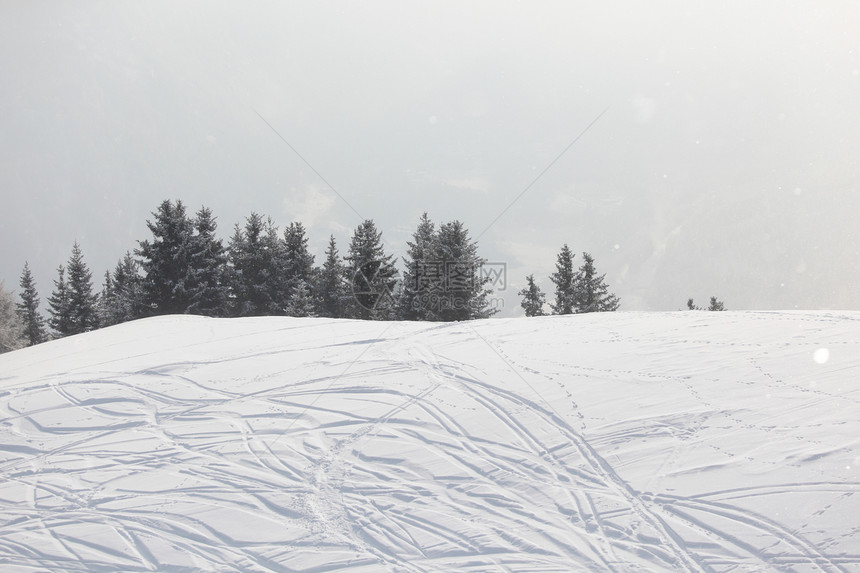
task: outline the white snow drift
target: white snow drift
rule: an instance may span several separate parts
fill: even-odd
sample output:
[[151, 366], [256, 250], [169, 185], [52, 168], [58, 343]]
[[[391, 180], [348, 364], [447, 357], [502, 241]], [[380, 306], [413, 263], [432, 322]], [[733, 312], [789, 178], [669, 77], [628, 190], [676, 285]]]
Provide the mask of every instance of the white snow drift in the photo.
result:
[[860, 313], [795, 312], [739, 313], [670, 313], [581, 315], [447, 324], [366, 322], [284, 318], [230, 319], [163, 317], [122, 325], [0, 356], [0, 563], [3, 571], [603, 571], [860, 571]]

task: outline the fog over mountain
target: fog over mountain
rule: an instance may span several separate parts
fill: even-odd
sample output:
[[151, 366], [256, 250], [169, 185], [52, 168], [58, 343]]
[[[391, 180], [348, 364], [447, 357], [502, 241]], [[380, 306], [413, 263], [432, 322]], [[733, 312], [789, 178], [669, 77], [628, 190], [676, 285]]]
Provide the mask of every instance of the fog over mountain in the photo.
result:
[[393, 252], [401, 254], [423, 210], [436, 221], [464, 220], [488, 260], [507, 263], [506, 315], [520, 314], [516, 292], [532, 272], [546, 290], [559, 246], [591, 252], [627, 311], [681, 309], [688, 297], [720, 296], [730, 308], [860, 308], [860, 190], [860, 42], [860, 7], [855, 3], [633, 2], [578, 3], [458, 2], [284, 3], [283, 2], [37, 2], [0, 3], [0, 280], [15, 289], [25, 260], [29, 260], [43, 297], [77, 239], [96, 279], [147, 234], [145, 221], [161, 200], [181, 198], [192, 210], [205, 204], [218, 216], [223, 238], [253, 210], [269, 215], [282, 227], [297, 218], [307, 225], [318, 262], [331, 232], [342, 247], [361, 218], [374, 218]]

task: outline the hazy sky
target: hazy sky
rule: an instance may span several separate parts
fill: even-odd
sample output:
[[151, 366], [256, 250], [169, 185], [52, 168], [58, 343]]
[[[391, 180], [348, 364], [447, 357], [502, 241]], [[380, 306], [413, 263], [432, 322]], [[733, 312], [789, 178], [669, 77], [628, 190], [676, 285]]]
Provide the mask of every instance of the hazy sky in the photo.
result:
[[[730, 309], [860, 308], [860, 2], [323, 2], [49, 2], [0, 0], [0, 280], [16, 290], [24, 260], [29, 260], [43, 297], [78, 239], [99, 288], [104, 271], [149, 235], [144, 222], [163, 199], [182, 199], [193, 212], [203, 204], [215, 211], [223, 239], [253, 210], [271, 216], [281, 228], [296, 218], [307, 225], [318, 263], [330, 233], [344, 252], [360, 218], [374, 218], [392, 252], [400, 255], [424, 210], [438, 223], [460, 218], [479, 241], [482, 256], [508, 265], [505, 315], [522, 314], [516, 293], [530, 272], [548, 292], [557, 252], [565, 241], [575, 252], [590, 251], [626, 310], [682, 309], [688, 297], [720, 296]], [[604, 110], [600, 119], [506, 212], [512, 201]], [[260, 118], [259, 113], [314, 167], [310, 169]]]

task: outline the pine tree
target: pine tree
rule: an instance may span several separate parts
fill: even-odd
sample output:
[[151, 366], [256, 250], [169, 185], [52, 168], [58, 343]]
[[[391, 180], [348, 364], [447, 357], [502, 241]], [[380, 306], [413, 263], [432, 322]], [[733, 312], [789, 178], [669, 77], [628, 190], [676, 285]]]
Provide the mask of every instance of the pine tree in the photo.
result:
[[48, 323], [56, 336], [66, 336], [72, 333], [68, 287], [65, 278], [65, 269], [62, 265], [58, 267], [58, 278], [54, 280], [54, 288], [48, 300], [48, 311], [50, 316]]
[[47, 335], [44, 318], [39, 311], [38, 307], [40, 303], [38, 293], [28, 264], [26, 261], [20, 281], [21, 292], [19, 296], [21, 300], [17, 305], [17, 311], [20, 319], [24, 326], [24, 336], [29, 347], [38, 344], [47, 340]]
[[434, 299], [438, 302], [442, 286], [444, 264], [439, 254], [438, 238], [434, 224], [425, 212], [420, 219], [412, 241], [407, 242], [408, 247], [407, 254], [403, 259], [405, 267], [401, 297], [398, 298], [398, 315], [401, 320], [439, 320], [438, 308], [434, 308]]
[[191, 302], [187, 282], [189, 278], [193, 248], [193, 224], [187, 217], [185, 207], [179, 199], [175, 204], [165, 199], [153, 215], [154, 220], [146, 223], [153, 236], [152, 241], [139, 241], [139, 247], [135, 252], [141, 259], [140, 263], [144, 274], [143, 283], [143, 298], [147, 314], [157, 315], [186, 313]]
[[482, 275], [482, 268], [486, 261], [477, 254], [477, 243], [471, 240], [468, 231], [461, 222], [456, 220], [441, 225], [437, 234], [438, 254], [443, 266], [442, 273], [442, 289], [440, 303], [436, 312], [442, 321], [455, 321], [486, 318], [496, 313], [498, 309], [490, 308], [488, 298], [492, 291], [486, 287], [490, 279]]
[[564, 244], [557, 257], [556, 268], [556, 272], [550, 275], [550, 280], [555, 284], [555, 302], [550, 304], [553, 314], [559, 315], [572, 314], [575, 310], [574, 293], [576, 277], [573, 267], [573, 260], [574, 256], [567, 244]]
[[246, 220], [244, 228], [236, 227], [228, 249], [230, 265], [230, 284], [235, 316], [247, 316], [284, 315], [286, 305], [282, 246], [277, 235], [277, 229], [270, 219], [264, 221], [258, 213], [252, 213]]
[[84, 261], [80, 247], [76, 241], [73, 245], [72, 253], [66, 267], [60, 266], [58, 270], [58, 278], [54, 282], [55, 287], [49, 299], [49, 325], [59, 337], [82, 333], [98, 328], [98, 294], [93, 292], [92, 277], [90, 270]]
[[[315, 280], [316, 270], [313, 265], [314, 257], [308, 250], [308, 240], [304, 226], [299, 222], [293, 222], [285, 230], [283, 244], [283, 256], [284, 278], [286, 286], [286, 299], [288, 304], [296, 294], [296, 290], [303, 282], [309, 290]], [[313, 296], [309, 293], [310, 304], [314, 303]]]
[[583, 263], [579, 269], [575, 279], [574, 288], [574, 307], [576, 313], [603, 312], [609, 312], [617, 310], [620, 304], [619, 300], [615, 295], [608, 292], [608, 286], [605, 282], [605, 275], [597, 275], [593, 257], [588, 253], [583, 253]]
[[117, 297], [120, 322], [124, 322], [142, 317], [145, 304], [143, 289], [143, 279], [140, 274], [140, 264], [127, 252], [123, 259], [119, 262], [114, 271], [114, 281]]
[[113, 310], [116, 304], [116, 293], [113, 279], [109, 271], [106, 271], [104, 277], [102, 288], [99, 298], [98, 310], [99, 324], [103, 327], [111, 326], [117, 323], [113, 319]]
[[227, 316], [229, 312], [229, 293], [226, 275], [227, 253], [222, 241], [215, 236], [217, 225], [210, 209], [203, 206], [196, 214], [193, 225], [195, 233], [190, 241], [189, 270], [186, 282], [186, 291], [188, 295], [188, 306], [185, 312], [209, 316]]
[[285, 310], [286, 316], [299, 317], [311, 317], [316, 316], [316, 305], [309, 284], [303, 279], [299, 278], [295, 279], [291, 291], [291, 296]]
[[0, 282], [0, 353], [4, 353], [22, 348], [26, 345], [26, 339], [24, 333], [24, 326], [20, 320], [12, 294], [6, 291], [2, 282]]
[[523, 298], [521, 305], [524, 310], [527, 317], [542, 316], [545, 314], [543, 308], [545, 301], [545, 295], [541, 290], [539, 286], [535, 283], [533, 275], [527, 275], [527, 286], [517, 293]]
[[697, 310], [720, 311], [724, 311], [726, 310], [723, 302], [718, 300], [714, 295], [710, 299], [710, 303], [708, 308], [704, 309], [694, 304], [694, 298], [689, 298], [687, 302], [687, 306], [688, 310]]
[[352, 299], [347, 302], [346, 314], [349, 318], [372, 319], [386, 319], [392, 317], [396, 302], [394, 295], [397, 272], [393, 262], [393, 256], [385, 254], [381, 238], [382, 233], [377, 230], [373, 221], [368, 219], [363, 222], [355, 229], [346, 258], [346, 271], [352, 287]]
[[91, 272], [83, 259], [82, 251], [76, 241], [73, 245], [72, 254], [68, 262], [67, 269], [68, 277], [67, 288], [68, 298], [70, 334], [77, 334], [93, 330], [98, 328], [98, 295], [93, 291], [92, 276]]
[[320, 271], [316, 283], [316, 294], [318, 314], [325, 317], [340, 318], [344, 316], [344, 311], [347, 300], [347, 289], [345, 275], [345, 268], [339, 255], [334, 236], [332, 235], [327, 249], [325, 253], [326, 258]]

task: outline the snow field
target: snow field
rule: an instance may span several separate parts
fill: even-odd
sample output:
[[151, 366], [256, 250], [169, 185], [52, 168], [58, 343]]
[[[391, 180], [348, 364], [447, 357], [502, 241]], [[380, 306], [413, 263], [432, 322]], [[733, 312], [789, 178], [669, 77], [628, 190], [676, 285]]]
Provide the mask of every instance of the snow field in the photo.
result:
[[679, 313], [614, 313], [440, 324], [360, 322], [323, 319], [161, 317], [117, 326], [0, 356], [0, 563], [6, 571], [615, 571], [860, 571], [860, 312], [683, 312]]

